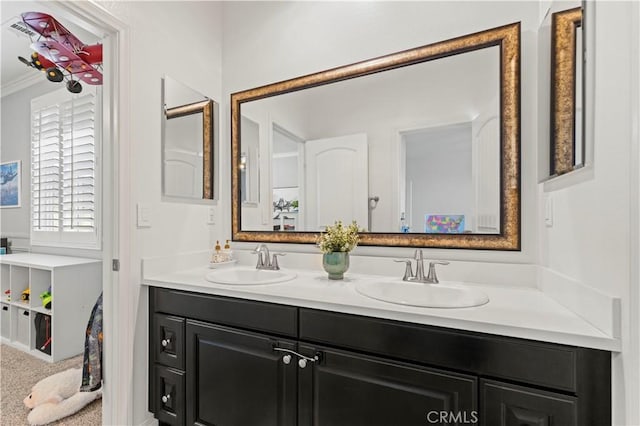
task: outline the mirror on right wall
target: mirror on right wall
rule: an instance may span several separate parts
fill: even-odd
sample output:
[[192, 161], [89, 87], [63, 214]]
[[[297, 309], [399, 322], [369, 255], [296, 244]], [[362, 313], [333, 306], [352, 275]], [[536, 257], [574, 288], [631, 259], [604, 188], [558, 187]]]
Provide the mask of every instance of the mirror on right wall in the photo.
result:
[[551, 13], [551, 46], [550, 113], [550, 160], [549, 174], [552, 178], [580, 168], [585, 165], [584, 111], [584, 75], [583, 6], [573, 8]]

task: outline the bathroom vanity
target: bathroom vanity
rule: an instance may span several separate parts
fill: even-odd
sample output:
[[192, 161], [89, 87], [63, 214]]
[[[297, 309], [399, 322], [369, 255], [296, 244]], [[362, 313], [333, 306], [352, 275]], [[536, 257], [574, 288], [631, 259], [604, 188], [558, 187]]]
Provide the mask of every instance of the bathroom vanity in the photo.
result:
[[[291, 282], [273, 285], [237, 287], [202, 284], [205, 268], [145, 278], [149, 291], [149, 409], [162, 424], [241, 425], [422, 425], [429, 424], [538, 425], [603, 425], [611, 423], [611, 354], [604, 339], [573, 339], [592, 343], [592, 348], [472, 331], [473, 327], [441, 327], [442, 321], [424, 316], [423, 320], [406, 316], [422, 308], [399, 307], [397, 316], [354, 308], [355, 299], [367, 299], [353, 291], [352, 283], [333, 284], [303, 274]], [[499, 295], [489, 294], [495, 303], [479, 308], [423, 311], [444, 311], [441, 318], [474, 317], [502, 309]], [[527, 302], [543, 312], [542, 304], [532, 292]], [[324, 302], [310, 301], [315, 294], [325, 293]], [[329, 302], [334, 292], [345, 306]], [[528, 313], [522, 309], [524, 330]], [[372, 301], [372, 306], [389, 304]], [[306, 296], [295, 293], [298, 287]], [[299, 296], [300, 303], [290, 302]]]

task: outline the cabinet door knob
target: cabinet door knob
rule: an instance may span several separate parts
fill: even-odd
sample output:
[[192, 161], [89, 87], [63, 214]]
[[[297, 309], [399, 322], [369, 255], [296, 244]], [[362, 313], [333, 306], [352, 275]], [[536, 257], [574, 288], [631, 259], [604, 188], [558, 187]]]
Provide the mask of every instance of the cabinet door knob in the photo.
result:
[[307, 360], [303, 358], [301, 359], [299, 359], [298, 364], [301, 369], [303, 369], [305, 368], [307, 364]]
[[162, 402], [166, 404], [170, 399], [171, 398], [170, 394], [166, 394], [168, 395], [163, 395], [161, 399], [162, 399]]
[[287, 354], [288, 355], [284, 355], [282, 359], [283, 363], [287, 365], [290, 364], [291, 360], [291, 355]]
[[170, 344], [171, 340], [172, 339], [164, 339], [161, 341], [161, 345], [164, 347], [166, 347]]

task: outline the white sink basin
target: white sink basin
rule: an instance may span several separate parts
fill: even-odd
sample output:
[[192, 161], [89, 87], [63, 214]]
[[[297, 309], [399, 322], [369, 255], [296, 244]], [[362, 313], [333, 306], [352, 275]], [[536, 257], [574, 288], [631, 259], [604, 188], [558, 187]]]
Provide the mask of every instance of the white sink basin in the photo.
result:
[[356, 285], [356, 290], [365, 296], [375, 299], [391, 303], [410, 306], [438, 308], [463, 308], [483, 305], [489, 301], [488, 296], [482, 291], [457, 283], [442, 282], [438, 284], [427, 284], [402, 281], [375, 281], [373, 282], [361, 282]]
[[231, 285], [259, 285], [280, 283], [294, 279], [296, 275], [295, 273], [287, 272], [280, 270], [276, 271], [266, 270], [258, 270], [254, 268], [228, 268], [212, 271], [206, 274], [205, 279], [213, 283]]

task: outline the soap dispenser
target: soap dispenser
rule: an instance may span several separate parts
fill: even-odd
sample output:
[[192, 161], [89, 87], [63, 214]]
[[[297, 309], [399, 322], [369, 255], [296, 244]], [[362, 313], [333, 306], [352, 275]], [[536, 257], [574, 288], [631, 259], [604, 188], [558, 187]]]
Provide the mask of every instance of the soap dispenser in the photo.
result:
[[223, 261], [222, 258], [220, 251], [221, 253], [221, 247], [218, 240], [216, 242], [215, 249], [214, 247], [215, 252], [212, 256], [211, 261], [211, 263], [219, 263]]
[[229, 261], [233, 260], [233, 253], [230, 246], [230, 241], [228, 240], [226, 240], [226, 242], [224, 246], [223, 254], [226, 256], [226, 260]]

